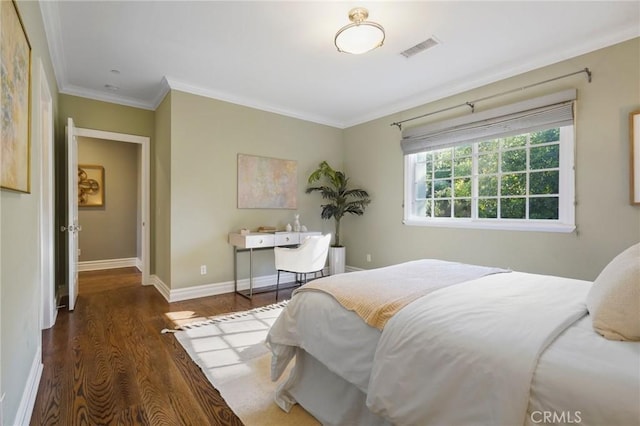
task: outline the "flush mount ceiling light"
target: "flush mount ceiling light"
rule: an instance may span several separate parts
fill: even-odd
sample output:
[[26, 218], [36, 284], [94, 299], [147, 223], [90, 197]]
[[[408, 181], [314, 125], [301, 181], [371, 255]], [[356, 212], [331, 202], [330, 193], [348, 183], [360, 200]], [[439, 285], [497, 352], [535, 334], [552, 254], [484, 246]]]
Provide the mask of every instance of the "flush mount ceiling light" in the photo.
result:
[[380, 24], [366, 20], [368, 17], [368, 10], [364, 8], [354, 8], [349, 11], [349, 19], [353, 22], [341, 28], [335, 35], [334, 42], [339, 52], [354, 54], [362, 54], [374, 49], [383, 45], [385, 38], [384, 28]]

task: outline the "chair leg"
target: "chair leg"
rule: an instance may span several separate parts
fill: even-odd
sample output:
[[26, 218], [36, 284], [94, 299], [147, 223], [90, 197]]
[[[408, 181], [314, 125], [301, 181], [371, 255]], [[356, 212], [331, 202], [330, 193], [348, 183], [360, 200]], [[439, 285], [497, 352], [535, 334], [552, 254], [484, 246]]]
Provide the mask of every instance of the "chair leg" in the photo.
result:
[[278, 270], [277, 272], [277, 276], [276, 293], [276, 303], [278, 299], [279, 284], [280, 276], [280, 270]]

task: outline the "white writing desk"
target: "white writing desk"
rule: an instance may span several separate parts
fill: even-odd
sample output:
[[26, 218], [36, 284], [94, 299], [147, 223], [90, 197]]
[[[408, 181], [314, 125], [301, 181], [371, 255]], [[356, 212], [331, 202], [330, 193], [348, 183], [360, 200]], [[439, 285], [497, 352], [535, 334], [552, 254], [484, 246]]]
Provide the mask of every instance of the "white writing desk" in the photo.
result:
[[[229, 243], [233, 246], [234, 252], [234, 291], [239, 294], [249, 299], [253, 297], [254, 292], [253, 287], [253, 251], [257, 250], [272, 249], [278, 246], [298, 246], [306, 237], [314, 235], [321, 235], [321, 232], [289, 232], [259, 233], [255, 232], [246, 234], [234, 233], [229, 233]], [[238, 252], [245, 252], [249, 251], [249, 290], [244, 292], [238, 290]]]

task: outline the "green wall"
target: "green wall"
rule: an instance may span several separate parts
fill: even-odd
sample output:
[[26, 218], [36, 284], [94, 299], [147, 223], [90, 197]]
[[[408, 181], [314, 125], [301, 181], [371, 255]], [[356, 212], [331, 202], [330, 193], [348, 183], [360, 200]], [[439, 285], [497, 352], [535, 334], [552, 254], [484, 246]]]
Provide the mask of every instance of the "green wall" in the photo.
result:
[[154, 111], [121, 105], [70, 95], [59, 94], [59, 126], [63, 131], [69, 117], [73, 118], [76, 127], [150, 137], [153, 140], [155, 124], [155, 115]]
[[[311, 230], [332, 232], [331, 224], [320, 218], [320, 200], [317, 196], [304, 194], [306, 179], [322, 160], [326, 160], [336, 167], [342, 167], [343, 150], [342, 131], [338, 129], [216, 100], [176, 91], [171, 91], [170, 215], [171, 276], [169, 286], [174, 289], [233, 280], [233, 262], [232, 249], [227, 240], [228, 233], [243, 228], [255, 229], [262, 225], [269, 225], [284, 229], [287, 223], [292, 222], [295, 213], [300, 214], [301, 222]], [[237, 157], [238, 153], [293, 160], [298, 162], [298, 210], [258, 209], [238, 209], [236, 197], [237, 179]], [[257, 253], [255, 267], [257, 275], [274, 273], [272, 251]], [[200, 276], [200, 265], [208, 265], [208, 275]]]
[[[368, 268], [426, 257], [507, 267], [522, 271], [565, 276], [593, 280], [606, 263], [619, 252], [640, 240], [640, 207], [629, 204], [629, 140], [628, 113], [640, 106], [640, 38], [629, 41], [416, 108], [353, 127], [345, 130], [345, 167], [355, 182], [370, 191], [373, 201], [363, 218], [348, 218], [344, 224], [345, 243], [347, 247], [347, 265]], [[593, 71], [593, 82], [589, 83], [583, 74], [477, 104], [477, 111], [574, 87], [578, 90], [576, 133], [576, 217], [577, 231], [569, 234], [403, 226], [403, 157], [400, 147], [401, 133], [391, 123], [580, 70], [586, 67]], [[429, 122], [469, 113], [462, 108], [453, 111], [432, 116]], [[404, 125], [413, 126], [428, 122], [424, 118]], [[366, 254], [372, 254], [372, 263], [366, 263]]]

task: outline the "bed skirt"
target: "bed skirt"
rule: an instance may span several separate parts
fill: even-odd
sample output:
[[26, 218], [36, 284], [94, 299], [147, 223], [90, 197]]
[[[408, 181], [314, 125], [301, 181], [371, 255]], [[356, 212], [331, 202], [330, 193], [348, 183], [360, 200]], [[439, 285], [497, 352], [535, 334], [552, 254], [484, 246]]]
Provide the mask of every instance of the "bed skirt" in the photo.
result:
[[295, 365], [286, 381], [280, 385], [276, 393], [276, 403], [287, 412], [293, 404], [298, 403], [323, 424], [327, 426], [392, 426], [389, 422], [371, 412], [366, 406], [366, 395], [354, 385], [332, 372], [323, 364], [302, 349], [297, 347]]

